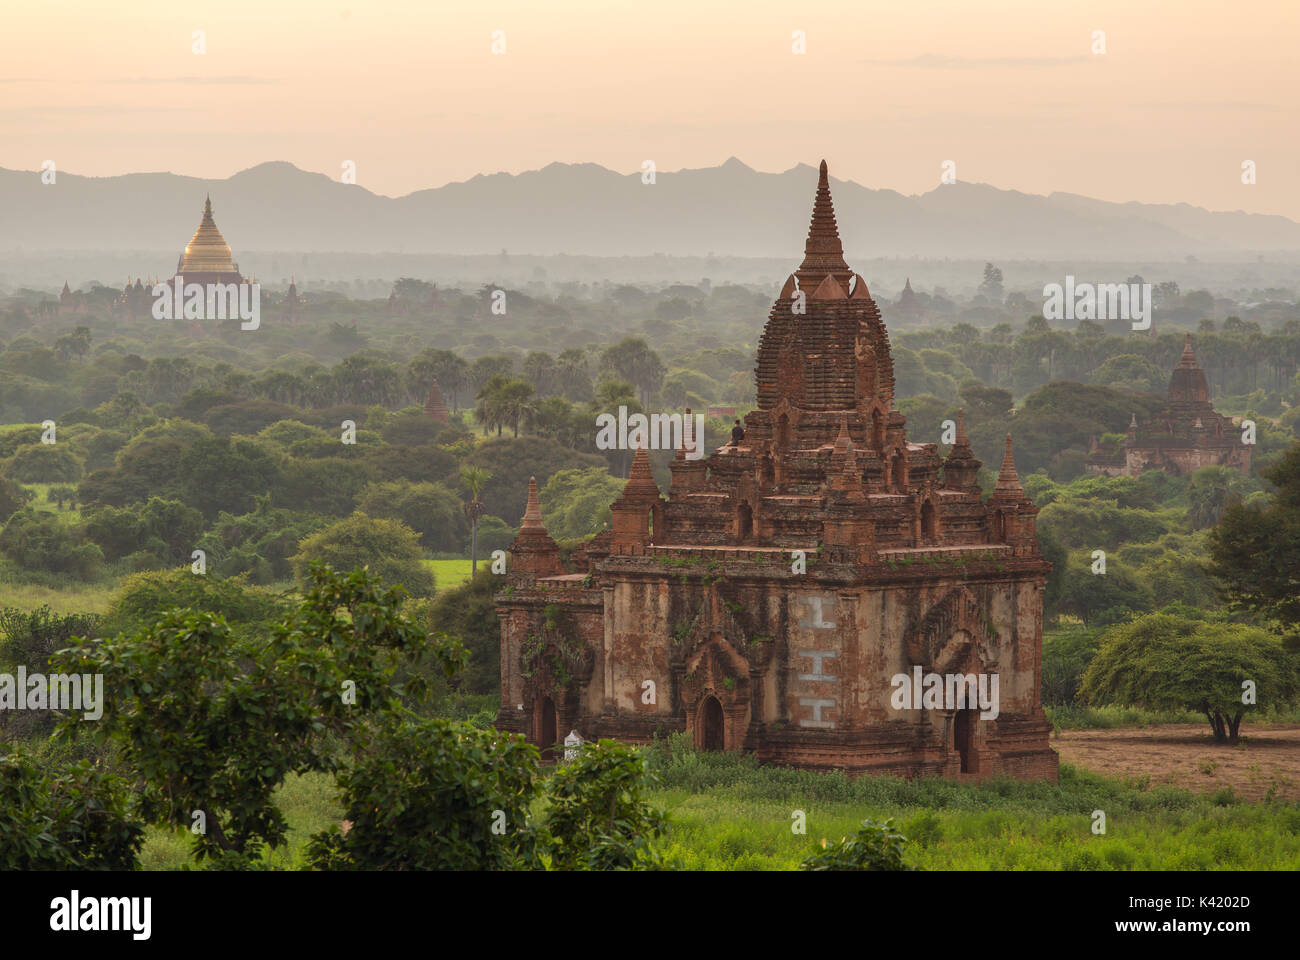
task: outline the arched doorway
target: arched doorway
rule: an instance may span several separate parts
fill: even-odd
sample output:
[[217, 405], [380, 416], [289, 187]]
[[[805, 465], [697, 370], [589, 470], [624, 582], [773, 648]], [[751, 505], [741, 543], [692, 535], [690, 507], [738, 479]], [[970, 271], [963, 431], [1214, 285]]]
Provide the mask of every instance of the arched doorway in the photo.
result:
[[920, 514], [920, 529], [922, 542], [932, 542], [935, 538], [935, 508], [932, 502], [927, 499], [922, 503]]
[[1005, 527], [1004, 516], [1001, 510], [997, 510], [993, 513], [991, 522], [992, 528], [991, 534], [992, 538], [995, 542], [1005, 542]]
[[973, 747], [973, 726], [976, 716], [976, 711], [971, 709], [960, 709], [955, 712], [953, 727], [953, 749], [959, 755], [960, 773], [975, 773], [975, 761]]
[[543, 696], [538, 704], [537, 711], [536, 736], [543, 760], [555, 760], [555, 753], [554, 746], [558, 739], [556, 708], [551, 698]]
[[739, 505], [737, 511], [737, 539], [742, 543], [751, 539], [753, 534], [753, 512], [748, 503], [742, 501]]
[[723, 751], [725, 747], [725, 735], [724, 714], [720, 703], [716, 697], [708, 696], [702, 704], [699, 713], [696, 742], [699, 748], [708, 751]]

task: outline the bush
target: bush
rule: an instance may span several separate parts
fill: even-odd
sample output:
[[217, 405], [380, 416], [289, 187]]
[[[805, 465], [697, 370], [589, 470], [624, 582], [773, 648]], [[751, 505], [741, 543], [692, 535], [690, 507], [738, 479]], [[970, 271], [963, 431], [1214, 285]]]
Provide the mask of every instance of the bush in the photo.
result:
[[537, 791], [538, 752], [521, 737], [449, 720], [409, 718], [384, 724], [376, 735], [365, 740], [356, 765], [338, 776], [346, 812], [346, 829], [336, 826], [311, 838], [309, 859], [316, 869], [419, 870], [500, 870], [535, 861], [535, 836], [528, 823], [530, 805]]
[[70, 573], [84, 580], [92, 579], [99, 573], [104, 561], [104, 554], [96, 544], [86, 542], [80, 530], [66, 523], [54, 513], [25, 508], [10, 517], [0, 535], [0, 551], [24, 568], [54, 573]]
[[904, 865], [903, 854], [907, 838], [893, 826], [892, 818], [880, 823], [866, 818], [856, 836], [843, 838], [837, 843], [829, 843], [823, 838], [821, 851], [805, 859], [799, 867], [804, 871], [903, 871], [913, 869]]
[[21, 447], [5, 464], [4, 473], [12, 479], [22, 483], [70, 483], [80, 481], [84, 473], [84, 461], [65, 444], [37, 444]]
[[221, 616], [232, 623], [236, 633], [264, 633], [289, 609], [286, 601], [266, 591], [231, 580], [195, 575], [187, 568], [158, 572], [138, 573], [125, 580], [121, 591], [101, 624], [106, 633], [139, 631], [153, 626], [167, 610], [173, 607], [189, 607]]
[[358, 503], [358, 510], [371, 516], [401, 521], [420, 535], [422, 545], [426, 550], [445, 552], [459, 550], [470, 530], [460, 498], [441, 484], [425, 482], [414, 483], [403, 479], [369, 485], [363, 492]]
[[127, 818], [128, 789], [122, 781], [84, 760], [53, 773], [38, 770], [36, 763], [20, 752], [0, 756], [0, 870], [131, 870], [139, 867], [138, 854], [144, 840], [144, 825]]
[[411, 528], [397, 521], [374, 518], [358, 512], [319, 531], [304, 539], [291, 562], [300, 579], [305, 579], [311, 562], [324, 562], [339, 572], [363, 565], [389, 585], [400, 584], [414, 597], [432, 596], [435, 586], [433, 573], [425, 566], [417, 535]]

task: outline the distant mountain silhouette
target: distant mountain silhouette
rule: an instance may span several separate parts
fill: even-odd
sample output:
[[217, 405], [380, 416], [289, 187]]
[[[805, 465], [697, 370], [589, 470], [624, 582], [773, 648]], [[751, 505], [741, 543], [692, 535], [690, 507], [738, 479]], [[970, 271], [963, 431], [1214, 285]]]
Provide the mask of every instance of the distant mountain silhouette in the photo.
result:
[[[333, 251], [480, 254], [484, 253], [559, 254], [795, 257], [802, 248], [816, 182], [816, 168], [805, 163], [779, 174], [759, 173], [733, 157], [719, 167], [658, 173], [655, 185], [642, 184], [640, 173], [619, 174], [596, 164], [555, 164], [517, 175], [497, 173], [389, 199], [283, 162], [266, 162], [220, 181], [153, 172], [95, 179], [59, 172], [56, 185], [42, 185], [39, 173], [0, 169], [0, 250], [181, 250], [198, 223], [205, 193], [212, 194], [216, 221], [239, 260], [241, 251]], [[1300, 224], [1281, 216], [1212, 212], [1184, 204], [1111, 203], [1069, 194], [1033, 195], [972, 183], [945, 184], [917, 197], [833, 179], [833, 198], [848, 258], [905, 256], [1007, 259], [1166, 259], [1300, 251]]]

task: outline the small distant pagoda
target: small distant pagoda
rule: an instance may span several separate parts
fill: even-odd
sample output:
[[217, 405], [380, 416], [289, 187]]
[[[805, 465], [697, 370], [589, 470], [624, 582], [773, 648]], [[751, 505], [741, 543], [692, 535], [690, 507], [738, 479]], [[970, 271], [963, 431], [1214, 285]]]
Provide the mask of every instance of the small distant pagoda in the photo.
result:
[[1133, 415], [1124, 441], [1119, 450], [1107, 453], [1093, 437], [1086, 467], [1090, 472], [1105, 476], [1138, 476], [1148, 470], [1161, 470], [1172, 475], [1186, 475], [1206, 466], [1225, 466], [1250, 474], [1252, 447], [1242, 443], [1240, 432], [1231, 418], [1219, 414], [1213, 408], [1204, 371], [1198, 366], [1188, 333], [1178, 366], [1173, 370], [1166, 405], [1160, 413], [1141, 422]]
[[901, 322], [908, 323], [919, 323], [927, 319], [927, 311], [917, 298], [910, 284], [910, 277], [908, 277], [899, 298], [892, 311]]
[[424, 415], [444, 425], [449, 425], [450, 417], [439, 389], [436, 378], [432, 384], [430, 392], [424, 408]]
[[298, 325], [302, 319], [301, 312], [303, 303], [297, 291], [295, 279], [291, 275], [291, 281], [284, 302], [284, 316], [293, 325]]
[[190, 242], [178, 259], [177, 276], [181, 276], [186, 284], [195, 283], [205, 285], [210, 283], [239, 284], [245, 282], [232, 258], [232, 251], [214, 222], [210, 195], [205, 200], [202, 219]]

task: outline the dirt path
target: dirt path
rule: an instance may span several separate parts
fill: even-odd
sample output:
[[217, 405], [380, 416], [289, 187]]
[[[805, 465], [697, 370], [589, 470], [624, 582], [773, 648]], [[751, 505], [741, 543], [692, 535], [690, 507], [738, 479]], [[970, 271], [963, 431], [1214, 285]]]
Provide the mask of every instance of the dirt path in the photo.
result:
[[1275, 799], [1300, 800], [1300, 724], [1242, 726], [1242, 739], [1238, 746], [1215, 745], [1207, 722], [1204, 726], [1173, 724], [1098, 730], [1063, 730], [1059, 738], [1051, 741], [1062, 761], [1110, 776], [1138, 777], [1149, 776], [1152, 785], [1164, 783], [1207, 794], [1230, 785], [1239, 799], [1263, 800], [1272, 788]]

